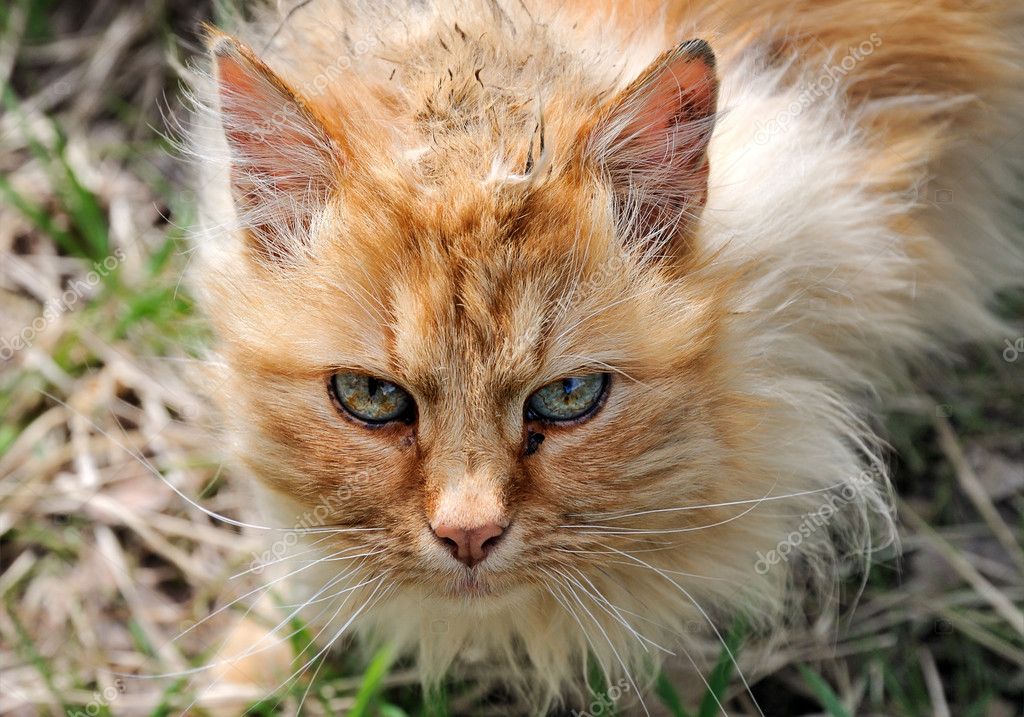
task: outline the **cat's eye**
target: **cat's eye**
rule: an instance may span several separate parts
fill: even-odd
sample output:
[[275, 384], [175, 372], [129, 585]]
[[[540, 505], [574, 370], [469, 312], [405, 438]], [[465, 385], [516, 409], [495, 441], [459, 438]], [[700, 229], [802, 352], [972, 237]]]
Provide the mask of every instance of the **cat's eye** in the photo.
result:
[[590, 415], [600, 406], [607, 389], [609, 378], [607, 374], [586, 374], [586, 375], [566, 377], [545, 385], [530, 396], [526, 404], [527, 418], [553, 422], [577, 421]]
[[363, 374], [351, 372], [340, 372], [331, 376], [330, 383], [331, 393], [338, 404], [349, 414], [359, 420], [369, 424], [382, 424], [394, 421], [409, 421], [415, 416], [415, 404], [411, 396], [402, 388], [391, 382]]

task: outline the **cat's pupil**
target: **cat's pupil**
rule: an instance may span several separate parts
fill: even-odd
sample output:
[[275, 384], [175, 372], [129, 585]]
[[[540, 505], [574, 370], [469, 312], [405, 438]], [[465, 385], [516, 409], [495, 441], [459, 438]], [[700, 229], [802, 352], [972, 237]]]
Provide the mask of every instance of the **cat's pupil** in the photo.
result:
[[379, 386], [379, 382], [376, 378], [369, 377], [367, 380], [367, 391], [369, 398], [373, 399], [378, 391]]

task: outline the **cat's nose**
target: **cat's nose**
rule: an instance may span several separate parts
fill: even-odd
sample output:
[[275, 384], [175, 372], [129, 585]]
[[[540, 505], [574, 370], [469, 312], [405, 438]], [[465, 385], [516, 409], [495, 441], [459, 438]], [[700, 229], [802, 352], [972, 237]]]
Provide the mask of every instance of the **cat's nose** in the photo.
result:
[[504, 532], [504, 528], [496, 523], [489, 523], [468, 529], [445, 524], [441, 524], [433, 528], [434, 533], [450, 550], [453, 556], [468, 567], [473, 567], [485, 559], [497, 543]]

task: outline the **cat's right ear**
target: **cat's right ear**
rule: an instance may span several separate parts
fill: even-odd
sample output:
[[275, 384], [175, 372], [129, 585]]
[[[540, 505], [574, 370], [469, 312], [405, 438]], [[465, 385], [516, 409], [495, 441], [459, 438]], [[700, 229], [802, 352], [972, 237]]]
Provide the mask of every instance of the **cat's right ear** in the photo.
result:
[[658, 236], [663, 240], [686, 230], [699, 216], [707, 198], [709, 169], [707, 151], [715, 123], [718, 86], [714, 54], [709, 44], [702, 40], [689, 40], [662, 54], [627, 87], [611, 99], [588, 130], [586, 156], [595, 160], [614, 192], [618, 213], [626, 226], [634, 235], [648, 239]]
[[265, 259], [284, 259], [307, 241], [310, 223], [335, 188], [342, 168], [342, 149], [316, 111], [245, 45], [214, 29], [209, 29], [208, 34], [214, 69], [221, 122], [230, 153], [232, 195], [242, 229], [247, 232], [255, 250]]

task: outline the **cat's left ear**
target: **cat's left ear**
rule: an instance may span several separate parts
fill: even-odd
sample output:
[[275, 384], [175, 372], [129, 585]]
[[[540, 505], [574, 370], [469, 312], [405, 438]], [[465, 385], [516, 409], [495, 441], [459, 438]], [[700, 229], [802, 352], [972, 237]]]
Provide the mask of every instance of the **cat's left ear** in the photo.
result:
[[714, 54], [704, 40], [690, 40], [664, 53], [603, 109], [590, 133], [587, 154], [596, 161], [612, 187], [620, 220], [632, 236], [669, 238], [699, 215], [707, 196], [708, 175], [707, 148], [714, 127], [718, 88]]
[[245, 45], [211, 28], [210, 47], [213, 56], [221, 122], [230, 152], [232, 194], [242, 227], [247, 232], [255, 250], [265, 259], [282, 259], [295, 252], [297, 242], [305, 241], [311, 220], [323, 206], [336, 185], [342, 166], [343, 149], [323, 118]]

